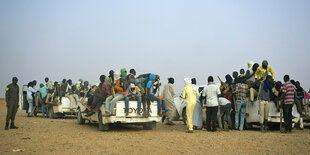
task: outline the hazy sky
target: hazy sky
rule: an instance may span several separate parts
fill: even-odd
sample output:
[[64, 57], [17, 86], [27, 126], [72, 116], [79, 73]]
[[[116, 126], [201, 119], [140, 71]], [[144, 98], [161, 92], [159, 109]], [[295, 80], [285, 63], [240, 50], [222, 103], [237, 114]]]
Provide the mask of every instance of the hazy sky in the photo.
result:
[[183, 86], [183, 77], [196, 77], [198, 85], [205, 84], [209, 75], [219, 75], [224, 79], [225, 75], [241, 68], [247, 68], [247, 62], [251, 60], [260, 64], [266, 58], [276, 73], [276, 80], [282, 80], [284, 74], [289, 74], [294, 80], [299, 80], [304, 88], [308, 90], [310, 87], [308, 62], [310, 54], [310, 1], [293, 0], [223, 1], [195, 1], [169, 0], [157, 1], [139, 0], [108, 1], [32, 0], [23, 1], [7, 0], [0, 0], [0, 49], [1, 53], [0, 62], [0, 96], [4, 96], [5, 86], [10, 83], [13, 76], [19, 77], [19, 86], [35, 79], [42, 83], [47, 75], [52, 81], [59, 81], [64, 78], [76, 81], [80, 78], [86, 79], [94, 84], [99, 82], [99, 77], [102, 73], [107, 75], [109, 70], [119, 70], [123, 67], [128, 69], [135, 68], [138, 74], [150, 72], [160, 74], [164, 85], [169, 77], [175, 77], [176, 92], [180, 92]]

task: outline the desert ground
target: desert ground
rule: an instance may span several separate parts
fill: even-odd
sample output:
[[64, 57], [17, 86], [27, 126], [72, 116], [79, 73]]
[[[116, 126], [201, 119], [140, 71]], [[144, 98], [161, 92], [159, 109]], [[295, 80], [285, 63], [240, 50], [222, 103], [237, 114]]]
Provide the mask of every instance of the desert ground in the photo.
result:
[[57, 119], [53, 119], [37, 117], [27, 118], [24, 110], [19, 110], [17, 114], [15, 123], [20, 129], [4, 130], [5, 125], [6, 109], [5, 102], [2, 98], [0, 101], [0, 123], [1, 125], [0, 132], [1, 139], [0, 144], [0, 154], [162, 154], [256, 154], [310, 154], [310, 126], [305, 126], [305, 130], [300, 130], [294, 129], [291, 134], [283, 134], [276, 130], [265, 133], [261, 133], [258, 128], [241, 132], [234, 130], [229, 131], [207, 132], [202, 130], [196, 131], [192, 134], [185, 133], [186, 127], [182, 121], [176, 121], [174, 126], [167, 126], [158, 122], [156, 130], [143, 130], [141, 126], [128, 126], [122, 125], [112, 126], [108, 132], [104, 132], [98, 131], [98, 126], [95, 124], [78, 125], [75, 117], [69, 117]]

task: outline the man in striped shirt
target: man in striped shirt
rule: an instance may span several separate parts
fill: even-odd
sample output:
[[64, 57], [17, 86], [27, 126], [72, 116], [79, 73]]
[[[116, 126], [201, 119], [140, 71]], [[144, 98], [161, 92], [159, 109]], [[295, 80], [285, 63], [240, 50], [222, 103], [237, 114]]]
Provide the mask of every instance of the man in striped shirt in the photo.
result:
[[284, 81], [285, 83], [283, 85], [283, 94], [284, 98], [283, 111], [284, 119], [285, 129], [285, 133], [289, 132], [290, 133], [291, 133], [292, 127], [292, 108], [294, 103], [295, 95], [296, 91], [294, 86], [290, 81], [289, 75], [285, 75], [284, 77]]

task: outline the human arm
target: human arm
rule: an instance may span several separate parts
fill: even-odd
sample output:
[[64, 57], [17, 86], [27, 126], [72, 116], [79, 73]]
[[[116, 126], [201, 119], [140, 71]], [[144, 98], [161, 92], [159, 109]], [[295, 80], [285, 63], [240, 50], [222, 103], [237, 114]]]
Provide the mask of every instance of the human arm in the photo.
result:
[[268, 69], [271, 74], [273, 79], [275, 79], [275, 75], [274, 70], [270, 67], [272, 66], [268, 65]]

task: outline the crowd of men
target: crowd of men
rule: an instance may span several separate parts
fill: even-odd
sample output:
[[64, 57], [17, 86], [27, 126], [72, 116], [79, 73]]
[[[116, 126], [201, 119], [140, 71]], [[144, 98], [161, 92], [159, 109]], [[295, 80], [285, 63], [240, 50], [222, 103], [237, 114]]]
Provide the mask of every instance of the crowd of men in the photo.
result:
[[[252, 103], [256, 100], [259, 100], [260, 121], [259, 120], [261, 132], [266, 132], [268, 128], [268, 120], [271, 100], [275, 102], [278, 112], [282, 107], [285, 127], [284, 133], [290, 133], [292, 129], [292, 110], [293, 104], [296, 104], [298, 112], [302, 116], [304, 116], [303, 102], [302, 101], [305, 96], [305, 92], [298, 81], [290, 80], [289, 74], [283, 77], [284, 83], [280, 81], [274, 81], [275, 77], [275, 74], [271, 67], [265, 59], [261, 66], [257, 63], [254, 64], [252, 61], [248, 62], [248, 70], [240, 69], [240, 75], [235, 71], [232, 78], [228, 73], [225, 77], [226, 82], [221, 81], [221, 85], [220, 86], [214, 83], [214, 79], [212, 76], [208, 77], [208, 83], [199, 99], [200, 104], [195, 103], [198, 96], [196, 83], [191, 83], [190, 78], [184, 78], [185, 86], [183, 92], [183, 98], [186, 98], [187, 105], [186, 105], [188, 133], [192, 133], [194, 128], [202, 129], [202, 115], [196, 111], [202, 111], [201, 102], [206, 104], [206, 130], [215, 132], [217, 129], [217, 124], [223, 130], [223, 116], [224, 118], [224, 125], [227, 124], [226, 128], [234, 129], [242, 131], [244, 128], [245, 115], [252, 115], [248, 111], [248, 104]], [[196, 110], [197, 106], [201, 109]], [[195, 116], [195, 120], [191, 118]]]
[[[206, 130], [215, 132], [218, 128], [243, 130], [245, 116], [248, 115], [248, 104], [259, 99], [260, 109], [260, 126], [262, 133], [267, 131], [270, 102], [268, 102], [273, 100], [279, 110], [283, 107], [283, 112], [285, 128], [285, 132], [291, 132], [292, 128], [292, 105], [296, 103], [299, 114], [303, 115], [302, 100], [304, 97], [304, 91], [299, 82], [290, 79], [288, 75], [284, 75], [284, 85], [280, 81], [274, 82], [275, 74], [268, 62], [264, 60], [261, 66], [253, 61], [248, 62], [248, 70], [240, 69], [240, 76], [237, 72], [233, 72], [232, 76], [228, 74], [225, 76], [226, 82], [221, 81], [221, 87], [216, 84], [212, 76], [208, 77], [208, 84], [203, 90], [199, 98], [199, 92], [195, 78], [184, 78], [185, 85], [182, 96], [186, 101], [186, 112], [188, 129], [187, 133], [193, 133], [193, 129], [201, 129], [203, 125], [202, 120], [202, 103], [206, 103]], [[151, 101], [156, 101], [158, 104], [157, 110], [159, 116], [163, 116], [163, 123], [165, 120], [167, 125], [174, 125], [173, 120], [176, 109], [174, 102], [175, 93], [174, 86], [174, 78], [169, 78], [160, 95], [159, 89], [161, 85], [159, 75], [150, 73], [137, 76], [135, 69], [131, 69], [127, 75], [127, 69], [123, 68], [119, 72], [111, 70], [108, 76], [102, 74], [99, 78], [100, 84], [91, 86], [88, 81], [78, 80], [74, 86], [71, 79], [64, 79], [60, 82], [52, 82], [49, 78], [45, 78], [45, 84], [41, 83], [39, 91], [39, 100], [42, 105], [42, 117], [45, 117], [46, 113], [45, 104], [50, 103], [56, 104], [61, 103], [62, 97], [67, 97], [70, 101], [71, 107], [75, 107], [79, 101], [86, 106], [86, 110], [81, 113], [87, 113], [86, 116], [90, 116], [99, 110], [101, 106], [105, 106], [104, 117], [115, 116], [114, 108], [117, 102], [121, 100], [125, 100], [125, 115], [127, 118], [129, 111], [129, 101], [133, 100], [137, 101], [137, 114], [143, 117], [149, 117], [150, 105]], [[6, 98], [8, 110], [5, 129], [8, 129], [10, 120], [12, 129], [18, 128], [14, 123], [15, 116], [18, 106], [18, 98], [19, 88], [17, 84], [17, 78], [14, 76], [12, 84], [8, 85], [6, 89]], [[34, 94], [38, 91], [34, 89], [37, 83], [35, 80], [28, 83], [27, 94], [27, 101], [29, 105], [28, 112], [28, 117], [34, 116]], [[198, 105], [197, 98], [200, 102]], [[143, 111], [140, 107], [143, 106]]]

